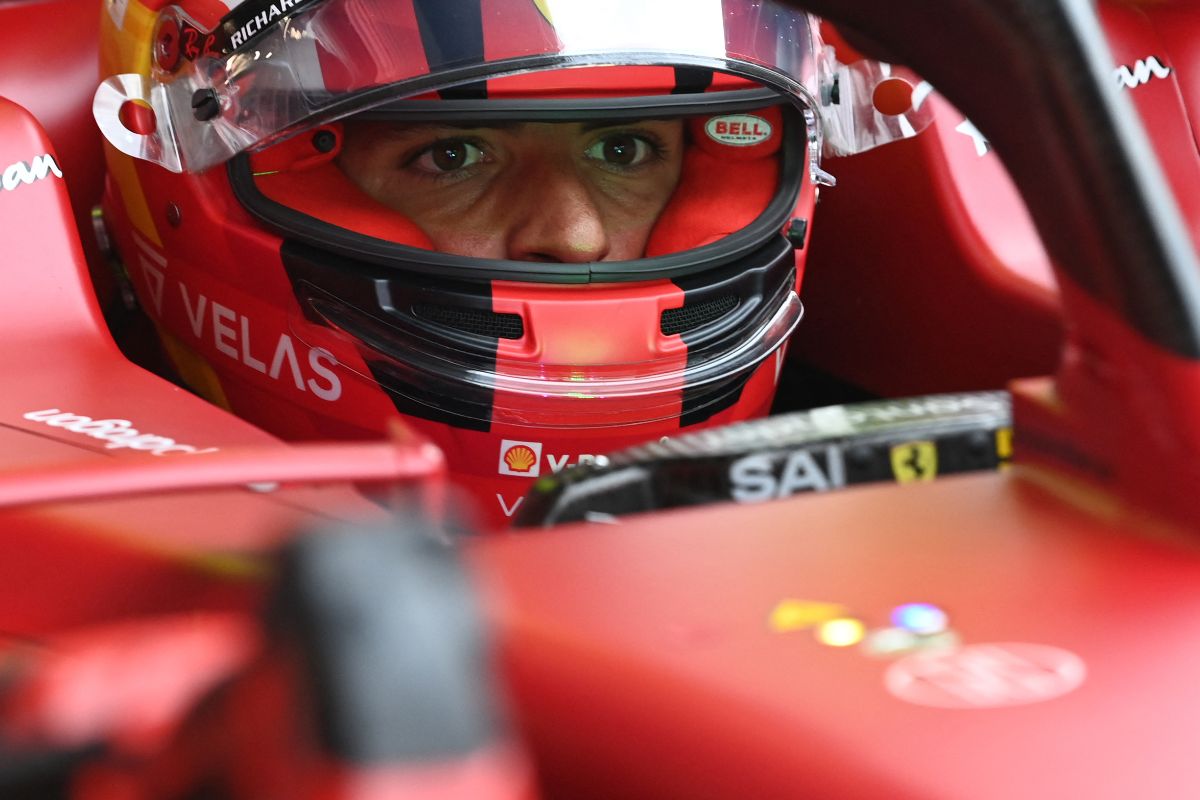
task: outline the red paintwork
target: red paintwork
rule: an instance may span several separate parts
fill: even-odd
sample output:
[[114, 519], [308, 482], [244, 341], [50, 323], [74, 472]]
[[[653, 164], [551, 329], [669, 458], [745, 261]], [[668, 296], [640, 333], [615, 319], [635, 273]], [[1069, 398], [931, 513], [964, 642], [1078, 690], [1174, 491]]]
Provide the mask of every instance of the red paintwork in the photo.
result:
[[68, 183], [72, 209], [102, 308], [108, 306], [113, 290], [111, 275], [100, 254], [92, 232], [90, 216], [102, 193], [104, 171], [100, 135], [91, 117], [91, 99], [97, 84], [100, 6], [90, 0], [8, 0], [0, 5], [0, 28], [3, 32], [4, 47], [0, 49], [0, 96], [26, 107], [46, 130], [59, 155]]
[[[1015, 468], [998, 474], [947, 478], [932, 484], [869, 487], [748, 507], [732, 505], [633, 517], [616, 526], [572, 526], [544, 536], [479, 542], [470, 555], [493, 594], [494, 624], [504, 631], [508, 670], [529, 742], [543, 764], [549, 794], [576, 797], [1179, 797], [1200, 791], [1186, 740], [1200, 707], [1193, 666], [1200, 656], [1190, 622], [1200, 604], [1200, 556], [1194, 543], [1200, 458], [1200, 368], [1149, 344], [1068, 282], [1057, 292], [1038, 247], [1006, 237], [1028, 234], [1003, 181], [985, 180], [986, 158], [971, 162], [970, 140], [952, 133], [957, 120], [944, 107], [932, 134], [830, 167], [842, 184], [823, 195], [806, 285], [807, 318], [792, 345], [797, 356], [885, 394], [998, 385], [1023, 374], [1048, 376], [1015, 382]], [[965, 644], [1019, 642], [1061, 647], [1082, 659], [1088, 673], [1080, 689], [1051, 701], [1004, 708], [940, 709], [909, 704], [890, 694], [884, 681], [891, 661], [819, 644], [809, 630], [777, 633], [769, 625], [772, 609], [788, 598], [839, 603], [871, 627], [885, 626], [890, 608], [914, 600], [938, 603]], [[1118, 61], [1156, 55], [1179, 73], [1141, 85], [1134, 95], [1195, 230], [1195, 143], [1181, 116], [1179, 87], [1194, 81], [1198, 17], [1192, 9], [1151, 7], [1140, 12], [1104, 5]], [[876, 191], [852, 193], [846, 188], [869, 179]]]
[[[482, 579], [492, 586], [494, 622], [505, 633], [508, 670], [528, 740], [543, 763], [549, 796], [730, 798], [853, 797], [1181, 797], [1200, 792], [1186, 734], [1200, 709], [1194, 670], [1200, 652], [1191, 621], [1200, 609], [1200, 555], [1189, 532], [1167, 526], [1148, 538], [1146, 514], [1098, 491], [1092, 507], [1077, 507], [1054, 476], [1019, 467], [1007, 473], [954, 477], [927, 484], [860, 488], [751, 506], [728, 505], [631, 518], [619, 526], [574, 526], [538, 536], [479, 541], [471, 553]], [[775, 605], [790, 598], [841, 603], [871, 628], [885, 626], [891, 608], [915, 600], [939, 604], [965, 643], [1030, 642], [1065, 648], [1084, 659], [1089, 673], [1082, 689], [1048, 702], [998, 709], [933, 709], [898, 701], [883, 686], [889, 660], [818, 644], [810, 630], [775, 633], [768, 624]]]
[[[357, 519], [383, 516], [381, 509], [338, 481], [438, 477], [441, 459], [418, 442], [298, 449], [287, 445], [128, 362], [117, 349], [104, 326], [88, 286], [87, 273], [63, 181], [48, 171], [45, 178], [0, 192], [8, 269], [0, 277], [0, 310], [6, 326], [0, 360], [9, 379], [0, 402], [0, 448], [4, 454], [3, 526], [8, 541], [0, 572], [6, 592], [0, 606], [0, 629], [9, 635], [36, 636], [52, 630], [136, 614], [215, 607], [250, 607], [258, 588], [246, 580], [254, 565], [216, 558], [218, 552], [251, 554], [271, 547], [296, 524], [332, 516]], [[24, 417], [29, 412], [59, 409], [96, 420], [118, 419], [166, 441], [213, 452], [165, 452], [158, 456]], [[0, 99], [0, 166], [56, 154], [35, 119], [18, 106]], [[296, 485], [263, 494], [250, 491], [243, 484], [283, 480]], [[139, 499], [126, 496], [135, 491], [158, 495]], [[64, 565], [81, 563], [89, 568], [69, 571]]]
[[1200, 243], [1200, 193], [1195, 190], [1200, 177], [1200, 157], [1196, 145], [1200, 110], [1193, 98], [1200, 78], [1200, 54], [1195, 46], [1195, 36], [1200, 27], [1200, 9], [1188, 4], [1146, 4], [1139, 6], [1109, 3], [1100, 6], [1116, 64], [1135, 69], [1137, 62], [1154, 57], [1173, 72], [1168, 78], [1151, 77], [1130, 93], [1141, 116], [1159, 157], [1166, 167], [1166, 175], [1195, 242]]
[[[532, 798], [527, 768], [519, 752], [487, 752], [433, 766], [380, 764], [370, 770], [331, 762], [312, 745], [298, 746], [287, 737], [296, 714], [285, 706], [298, 692], [259, 694], [252, 666], [261, 648], [255, 615], [262, 603], [270, 551], [305, 525], [385, 519], [387, 511], [348, 485], [351, 480], [370, 486], [375, 496], [418, 484], [416, 499], [438, 506], [445, 464], [438, 449], [404, 431], [385, 443], [288, 445], [134, 365], [118, 351], [103, 323], [89, 281], [56, 152], [31, 114], [0, 98], [0, 177], [30, 173], [29, 181], [0, 180], [0, 218], [5, 225], [7, 270], [0, 276], [0, 308], [6, 339], [0, 359], [9, 378], [0, 406], [0, 449], [4, 454], [0, 523], [5, 535], [0, 620], [12, 682], [0, 703], [0, 739], [7, 748], [62, 750], [105, 741], [114, 760], [80, 769], [70, 795], [88, 798], [151, 797], [191, 790], [212, 772], [243, 776], [232, 785], [246, 797], [372, 798], [411, 788], [430, 798]], [[243, 674], [248, 698], [224, 708], [219, 717], [180, 728], [180, 720], [212, 686]], [[202, 744], [230, 731], [271, 730], [281, 741], [241, 746], [233, 739], [220, 755]], [[263, 769], [263, 757], [276, 757], [283, 772]]]
[[1062, 333], [1059, 306], [1051, 268], [1013, 184], [993, 151], [979, 157], [973, 138], [956, 130], [965, 118], [937, 94], [935, 124], [921, 136], [849, 158], [829, 160], [826, 168], [839, 179], [837, 187], [822, 189], [812, 236], [803, 294], [807, 314], [791, 343], [791, 359], [812, 365], [875, 394], [892, 397], [934, 392], [1000, 388], [1010, 378], [1050, 373], [1056, 362]]

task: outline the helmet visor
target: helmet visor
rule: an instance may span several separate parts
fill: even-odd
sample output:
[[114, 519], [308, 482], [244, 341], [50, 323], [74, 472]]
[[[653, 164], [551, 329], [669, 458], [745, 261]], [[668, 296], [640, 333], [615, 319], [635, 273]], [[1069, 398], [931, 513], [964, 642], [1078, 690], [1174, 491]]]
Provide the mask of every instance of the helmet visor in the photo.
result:
[[[553, 71], [522, 75], [524, 90], [538, 96], [500, 100], [399, 100], [315, 129], [231, 162], [234, 193], [252, 213], [289, 237], [350, 257], [438, 278], [499, 279], [566, 283], [675, 277], [707, 268], [755, 248], [781, 228], [793, 210], [804, 172], [806, 120], [783, 98], [766, 88], [743, 88], [666, 96], [640, 95], [616, 100], [543, 98], [565, 76]], [[603, 67], [569, 70], [576, 87], [590, 80], [598, 87], [656, 74], [674, 83], [672, 69]], [[713, 84], [729, 81], [729, 76], [708, 74]]]
[[[550, 68], [613, 64], [693, 66], [744, 75], [774, 88], [824, 116], [837, 116], [840, 124], [812, 127], [818, 153], [822, 128], [843, 139], [831, 148], [846, 153], [915, 132], [928, 123], [918, 109], [889, 118], [870, 108], [870, 92], [859, 70], [835, 92], [828, 91], [837, 75], [809, 16], [774, 0], [615, 0], [601, 4], [564, 0], [478, 0], [466, 4], [434, 0], [245, 0], [209, 27], [191, 18], [176, 6], [162, 11], [156, 28], [151, 75], [117, 75], [101, 84], [93, 107], [101, 129], [118, 150], [177, 171], [199, 171], [292, 132], [403, 98], [437, 93], [441, 98], [487, 98], [491, 78]], [[128, 126], [127, 104], [132, 101], [152, 109], [154, 123]], [[180, 42], [203, 41], [205, 48], [181, 47]]]

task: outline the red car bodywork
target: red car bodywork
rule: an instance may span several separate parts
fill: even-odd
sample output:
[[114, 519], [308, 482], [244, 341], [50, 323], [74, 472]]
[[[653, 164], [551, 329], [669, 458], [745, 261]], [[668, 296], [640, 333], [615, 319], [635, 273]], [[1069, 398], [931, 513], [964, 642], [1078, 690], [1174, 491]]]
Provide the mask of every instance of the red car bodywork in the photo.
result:
[[[497, 638], [509, 704], [547, 797], [1178, 797], [1196, 793], [1189, 735], [1200, 704], [1194, 675], [1200, 644], [1191, 634], [1200, 588], [1194, 533], [1200, 475], [1200, 366], [1144, 337], [1049, 262], [1000, 163], [940, 100], [936, 127], [910, 141], [828, 166], [841, 185], [821, 198], [804, 288], [809, 313], [790, 350], [792, 360], [882, 397], [1009, 386], [1014, 399], [1015, 454], [1009, 470], [906, 485], [886, 484], [752, 505], [722, 504], [481, 540], [462, 548]], [[95, 62], [85, 3], [0, 5], [0, 19], [18, 30], [0, 65], [0, 92], [34, 112], [0, 101], [0, 166], [53, 154], [74, 194], [52, 176], [0, 194], [7, 261], [2, 358], [11, 382], [3, 397], [3, 625], [16, 659], [39, 665], [8, 699], [6, 737], [48, 747], [79, 743], [53, 725], [61, 691], [89, 687], [64, 716], [137, 765], [122, 770], [103, 758], [82, 762], [69, 787], [80, 797], [169, 796], [155, 769], [189, 780], [206, 730], [197, 722], [167, 744], [190, 703], [225, 676], [241, 676], [218, 719], [260, 733], [220, 763], [235, 772], [285, 765], [306, 784], [238, 784], [246, 796], [390, 796], [428, 773], [410, 764], [352, 779], [325, 754], [277, 743], [293, 719], [279, 699], [292, 660], [265, 645], [256, 620], [269, 586], [258, 572], [298, 524], [329, 518], [380, 519], [388, 514], [348, 482], [402, 481], [438, 492], [438, 455], [418, 442], [300, 447], [279, 442], [131, 364], [111, 340], [90, 289], [86, 255], [72, 232], [100, 181], [95, 135], [80, 121], [95, 81], [81, 64]], [[1193, 91], [1200, 14], [1181, 5], [1100, 4], [1115, 63], [1136, 80], [1128, 87], [1193, 233], [1200, 231]], [[818, 641], [812, 624], [780, 624], [780, 610], [824, 608], [871, 631], [888, 628], [891, 609], [920, 600], [944, 608], [961, 646], [898, 658]], [[502, 748], [474, 772], [449, 762], [415, 796], [505, 797], [531, 791]], [[95, 420], [115, 419], [207, 453], [137, 451], [39, 420], [51, 408]], [[91, 683], [45, 679], [73, 659], [105, 659], [123, 703], [113, 704]], [[151, 692], [138, 676], [161, 662], [177, 665], [186, 678]], [[54, 92], [40, 90], [49, 47], [79, 68], [57, 73]], [[42, 32], [57, 19], [59, 36], [51, 45]], [[244, 488], [264, 482], [285, 484], [267, 493]], [[92, 267], [107, 303], [104, 269]]]

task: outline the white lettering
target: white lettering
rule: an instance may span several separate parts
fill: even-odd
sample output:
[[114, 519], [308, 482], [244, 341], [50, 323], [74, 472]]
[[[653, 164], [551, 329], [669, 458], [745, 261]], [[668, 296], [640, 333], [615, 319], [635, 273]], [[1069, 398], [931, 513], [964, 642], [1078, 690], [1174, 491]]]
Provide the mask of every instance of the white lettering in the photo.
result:
[[122, 419], [106, 419], [96, 420], [90, 417], [54, 409], [48, 409], [25, 413], [23, 419], [39, 422], [106, 442], [105, 449], [130, 449], [149, 452], [153, 455], [160, 456], [169, 453], [199, 454], [216, 452], [218, 448], [198, 449], [192, 446], [178, 443], [173, 439], [153, 434], [144, 434], [133, 428], [131, 421]]
[[256, 35], [271, 25], [272, 21], [302, 4], [303, 0], [279, 0], [278, 2], [270, 4], [266, 10], [259, 13], [247, 20], [245, 24], [231, 35], [230, 42], [232, 48], [237, 49], [241, 47]]
[[[328, 382], [328, 386], [323, 386], [314, 379], [308, 379], [307, 384], [310, 391], [320, 399], [332, 402], [340, 398], [342, 389], [339, 377], [330, 367], [336, 365], [336, 359], [331, 353], [321, 348], [311, 348], [308, 353], [308, 360], [310, 368]], [[323, 358], [329, 362], [329, 366], [321, 363]]]
[[757, 502], [769, 499], [774, 496], [775, 480], [770, 468], [770, 459], [764, 455], [755, 455], [740, 459], [732, 464], [730, 471], [731, 495], [737, 502]]
[[234, 320], [238, 317], [234, 311], [214, 301], [211, 303], [214, 345], [219, 351], [236, 360], [238, 356], [237, 350], [229, 343], [235, 341], [234, 337], [236, 332], [233, 328], [223, 324], [222, 319]]
[[557, 473], [565, 469], [575, 465], [592, 464], [597, 462], [601, 457], [594, 454], [579, 454], [575, 463], [569, 463], [570, 455], [565, 454], [557, 456], [547, 453], [546, 458], [551, 469], [552, 473]]
[[844, 486], [846, 481], [843, 455], [840, 448], [831, 445], [823, 448], [826, 466], [823, 470], [811, 450], [798, 450], [789, 454], [778, 477], [772, 471], [772, 458], [767, 455], [754, 455], [740, 459], [732, 464], [730, 470], [731, 497], [738, 502], [755, 502], [784, 497], [803, 491], [825, 491]]
[[331, 402], [342, 398], [343, 386], [335, 368], [339, 362], [331, 352], [322, 348], [312, 348], [307, 350], [307, 372], [303, 367], [292, 338], [287, 333], [281, 333], [271, 353], [270, 363], [257, 354], [269, 352], [261, 337], [256, 345], [253, 339], [253, 331], [257, 329], [252, 319], [237, 312], [233, 309], [200, 293], [193, 294], [181, 281], [179, 286], [185, 312], [193, 333], [197, 339], [204, 340], [206, 320], [211, 317], [211, 341], [218, 352], [273, 380], [280, 380], [285, 368], [292, 384], [301, 392], [310, 391], [318, 398]]
[[240, 318], [241, 328], [241, 351], [243, 363], [261, 373], [266, 373], [266, 366], [265, 362], [253, 357], [250, 351], [249, 319], [243, 316]]
[[800, 491], [828, 491], [834, 485], [829, 477], [824, 473], [811, 454], [807, 451], [801, 450], [790, 454], [780, 478], [777, 493], [778, 497], [788, 496]]
[[149, 260], [139, 254], [139, 259], [145, 275], [156, 314], [161, 316], [163, 299], [164, 279], [163, 272], [151, 264]]
[[204, 314], [207, 298], [202, 294], [198, 295], [194, 311], [189, 299], [188, 290], [184, 284], [180, 283], [180, 288], [186, 312], [194, 334], [197, 338], [201, 338], [203, 329]]
[[1132, 69], [1126, 65], [1121, 65], [1114, 69], [1114, 77], [1119, 87], [1127, 89], [1135, 89], [1156, 77], [1160, 79], [1168, 77], [1171, 73], [1171, 68], [1165, 66], [1153, 55], [1144, 60], [1140, 59], [1136, 61]]
[[51, 174], [61, 179], [63, 174], [50, 154], [45, 154], [33, 158], [30, 163], [19, 161], [4, 168], [0, 176], [0, 190], [7, 191], [12, 191], [22, 185], [29, 185], [37, 181], [43, 180]]
[[955, 131], [964, 134], [972, 139], [977, 155], [981, 157], [987, 154], [990, 150], [990, 142], [973, 124], [969, 119], [965, 119], [955, 127]]
[[496, 497], [500, 505], [502, 510], [506, 517], [512, 517], [523, 502], [524, 496], [517, 498], [510, 508], [504, 497], [500, 493], [496, 493]]
[[294, 348], [290, 337], [286, 334], [282, 334], [276, 348], [268, 375], [274, 379], [278, 379], [283, 361], [285, 357], [290, 367], [294, 384], [297, 389], [304, 391], [304, 385]]
[[132, 421], [120, 419], [104, 419], [73, 425], [72, 430], [79, 433], [85, 433], [89, 435], [104, 434], [110, 437], [114, 435], [124, 435], [132, 425]]

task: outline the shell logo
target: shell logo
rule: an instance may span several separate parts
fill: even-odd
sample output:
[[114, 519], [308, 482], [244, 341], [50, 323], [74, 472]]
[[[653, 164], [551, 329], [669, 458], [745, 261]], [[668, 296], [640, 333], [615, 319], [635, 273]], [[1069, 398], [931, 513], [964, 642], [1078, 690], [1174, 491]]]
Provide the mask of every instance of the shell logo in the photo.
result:
[[516, 472], [527, 473], [535, 462], [535, 455], [531, 449], [525, 446], [519, 446], [511, 449], [506, 453], [504, 459], [509, 469]]
[[499, 474], [525, 477], [538, 477], [540, 473], [540, 467], [542, 444], [537, 442], [524, 442], [505, 440], [501, 444], [500, 453]]

